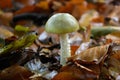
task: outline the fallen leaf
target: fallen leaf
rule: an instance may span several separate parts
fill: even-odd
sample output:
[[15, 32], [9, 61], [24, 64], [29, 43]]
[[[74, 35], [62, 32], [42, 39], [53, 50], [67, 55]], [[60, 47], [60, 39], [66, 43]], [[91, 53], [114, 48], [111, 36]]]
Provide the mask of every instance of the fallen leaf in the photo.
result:
[[4, 39], [5, 39], [10, 37], [15, 35], [10, 31], [4, 28], [0, 27], [0, 37]]
[[92, 61], [93, 62], [97, 64], [99, 64], [103, 58], [104, 58], [108, 51], [109, 45], [108, 43], [107, 45], [99, 46], [91, 48], [88, 49], [84, 51], [79, 54], [73, 56], [69, 58], [68, 57], [68, 61], [78, 61], [79, 63], [79, 59], [81, 62], [82, 60], [84, 64], [84, 61], [86, 63], [90, 63], [90, 65]]
[[74, 65], [69, 65], [65, 66], [62, 68], [61, 68], [60, 72], [51, 80], [87, 80], [85, 79], [90, 80], [94, 80], [95, 79], [96, 80], [98, 78], [98, 74], [93, 72], [92, 70], [88, 69], [87, 69], [84, 67], [83, 66], [79, 66], [79, 67], [73, 64]]
[[0, 72], [0, 80], [30, 80], [29, 77], [33, 75], [33, 73], [25, 68], [21, 66], [15, 65], [14, 65], [10, 67], [5, 69]]

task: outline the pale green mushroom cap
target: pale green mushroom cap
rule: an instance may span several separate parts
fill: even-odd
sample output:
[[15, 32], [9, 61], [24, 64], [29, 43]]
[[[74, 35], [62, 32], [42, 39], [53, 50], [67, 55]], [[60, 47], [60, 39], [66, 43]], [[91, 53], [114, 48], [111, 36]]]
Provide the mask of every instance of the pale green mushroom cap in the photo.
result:
[[51, 17], [50, 17], [45, 26], [45, 28], [46, 32], [51, 33], [59, 34], [63, 34], [73, 32], [78, 30], [79, 29], [79, 25], [77, 20], [71, 15], [67, 13], [58, 13], [56, 14], [55, 14]]

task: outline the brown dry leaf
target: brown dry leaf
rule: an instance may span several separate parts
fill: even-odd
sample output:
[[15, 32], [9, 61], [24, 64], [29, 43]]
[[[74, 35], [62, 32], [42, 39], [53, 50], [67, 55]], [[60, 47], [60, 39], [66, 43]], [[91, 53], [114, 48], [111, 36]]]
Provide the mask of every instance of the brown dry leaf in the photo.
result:
[[0, 7], [1, 9], [12, 8], [13, 7], [12, 2], [11, 0], [0, 0]]
[[90, 42], [91, 30], [91, 26], [89, 24], [86, 28], [86, 29], [83, 34], [83, 41], [86, 42]]
[[101, 74], [100, 77], [103, 78], [99, 80], [103, 80], [103, 79], [107, 80], [105, 79], [109, 80], [107, 79], [114, 80], [118, 80], [116, 78], [119, 76], [120, 72], [120, 50], [116, 50], [118, 51], [112, 51], [110, 54], [112, 55], [109, 55], [109, 57], [105, 59], [104, 64], [105, 65], [101, 67]]
[[38, 6], [36, 7], [43, 8], [45, 10], [49, 10], [49, 5], [48, 1], [41, 1], [35, 5]]
[[[71, 13], [76, 5], [82, 4], [83, 4], [84, 0], [71, 0], [67, 2], [65, 2], [67, 3], [63, 6], [59, 8], [57, 12], [66, 12]], [[84, 5], [82, 5], [82, 6], [83, 6]]]
[[92, 19], [93, 19], [99, 16], [98, 12], [95, 10], [90, 10], [81, 15], [81, 17], [79, 21], [79, 23], [82, 28], [86, 28], [87, 27], [91, 24]]
[[39, 6], [34, 5], [30, 5], [28, 6], [27, 6], [19, 10], [14, 13], [16, 15], [24, 13], [47, 13], [47, 14], [51, 11], [45, 9], [44, 11], [44, 8], [39, 7]]
[[89, 63], [91, 62], [95, 62], [96, 64], [100, 63], [103, 58], [104, 58], [108, 51], [109, 45], [108, 43], [107, 45], [99, 46], [91, 48], [88, 49], [84, 51], [79, 54], [73, 56], [69, 58], [68, 57], [68, 61], [81, 61]]
[[40, 76], [32, 78], [29, 80], [49, 80], [47, 79], [46, 79]]
[[76, 50], [80, 47], [78, 46], [72, 45], [71, 48], [71, 55], [75, 55]]
[[107, 35], [105, 36], [107, 40], [116, 41], [116, 40], [120, 40], [120, 37], [109, 34], [110, 35]]
[[0, 38], [6, 39], [7, 38], [14, 36], [14, 34], [8, 30], [4, 28], [0, 27]]
[[[68, 59], [69, 60], [68, 65], [64, 66], [60, 69], [60, 72], [52, 79], [55, 80], [59, 80], [57, 79], [62, 80], [97, 80], [99, 77], [99, 80], [117, 80], [115, 79], [119, 76], [120, 72], [120, 56], [119, 56], [120, 54], [119, 41], [115, 41], [114, 44], [110, 45], [110, 44], [105, 45], [91, 48], [85, 51], [83, 51], [83, 52]], [[71, 58], [73, 60], [71, 64], [70, 65], [71, 60], [70, 62]], [[87, 76], [85, 75], [89, 75], [89, 77]], [[117, 49], [118, 51], [115, 50]], [[100, 77], [97, 76], [99, 75]]]
[[16, 15], [24, 13], [27, 13], [34, 12], [36, 7], [35, 5], [30, 5], [28, 6], [27, 6], [19, 10], [17, 10], [14, 14]]
[[59, 13], [60, 12], [64, 13], [62, 12], [64, 12], [72, 14], [72, 15], [78, 19], [80, 18], [82, 14], [89, 10], [97, 8], [96, 7], [96, 5], [89, 3], [88, 3], [84, 0], [69, 0], [71, 1], [67, 1], [64, 5], [59, 8], [57, 8], [59, 9], [55, 11]]
[[90, 3], [88, 3], [84, 0], [74, 0], [76, 1], [73, 0], [70, 2], [74, 4], [74, 8], [71, 13], [72, 15], [78, 19], [82, 16], [80, 15], [82, 15], [86, 12], [90, 10], [95, 9], [95, 5]]
[[104, 23], [104, 16], [100, 15], [102, 16], [98, 16], [97, 18], [93, 18], [92, 21], [92, 22], [97, 23]]
[[14, 13], [15, 15], [25, 13], [32, 13], [30, 12], [39, 13], [48, 13], [46, 14], [50, 13], [50, 10], [48, 1], [41, 1], [33, 5], [27, 5], [24, 7], [18, 10]]
[[33, 75], [33, 73], [32, 72], [28, 70], [23, 67], [16, 65], [14, 65], [1, 71], [0, 76], [0, 80], [29, 80], [29, 77]]
[[79, 4], [84, 2], [86, 0], [70, 0], [71, 3], [75, 4]]
[[98, 11], [99, 11], [100, 14], [104, 14], [107, 9], [107, 5], [104, 3], [97, 3], [93, 5], [97, 6], [94, 8]]
[[[87, 7], [85, 6], [85, 4], [84, 4], [84, 0], [72, 0], [67, 2], [64, 6], [61, 7], [57, 11], [59, 13], [59, 12], [67, 12], [67, 13], [72, 13], [75, 14], [74, 16], [77, 17], [79, 13], [79, 17], [84, 12], [86, 11]], [[77, 13], [76, 13], [76, 10], [77, 10]], [[82, 9], [82, 10], [81, 9]], [[75, 13], [76, 13], [76, 14]], [[75, 15], [76, 15], [76, 16]]]
[[55, 12], [60, 13], [65, 13], [63, 12], [67, 13], [71, 13], [73, 9], [73, 4], [71, 3], [67, 4], [64, 6], [62, 6]]
[[112, 57], [120, 61], [120, 50], [116, 51], [114, 51]]
[[78, 19], [80, 18], [82, 14], [83, 14], [87, 11], [89, 10], [87, 6], [83, 3], [79, 5], [74, 5], [74, 9], [72, 11], [72, 15]]
[[0, 24], [1, 24], [9, 26], [10, 22], [11, 21], [13, 17], [13, 13], [11, 12], [4, 12], [0, 11]]
[[[65, 67], [61, 68], [60, 73], [59, 73], [51, 80], [96, 80], [98, 77], [97, 73], [96, 73], [89, 69], [85, 67], [80, 65], [81, 66], [77, 66], [73, 64], [69, 64], [71, 65], [63, 66]], [[88, 77], [88, 75], [89, 75], [89, 76]]]

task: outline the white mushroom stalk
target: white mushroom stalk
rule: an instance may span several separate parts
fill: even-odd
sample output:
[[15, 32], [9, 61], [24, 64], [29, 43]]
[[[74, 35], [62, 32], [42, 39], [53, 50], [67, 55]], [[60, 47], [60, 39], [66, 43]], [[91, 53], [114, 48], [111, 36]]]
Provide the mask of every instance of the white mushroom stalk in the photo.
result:
[[60, 38], [60, 43], [61, 47], [60, 54], [60, 64], [65, 65], [67, 60], [67, 58], [71, 56], [70, 45], [68, 37], [68, 33], [76, 31], [79, 29], [79, 25], [77, 20], [71, 15], [67, 13], [58, 13], [56, 14], [51, 17], [50, 16], [50, 20], [49, 18], [45, 26], [46, 33], [47, 32], [52, 33], [59, 34]]
[[69, 40], [68, 37], [69, 37], [68, 34], [61, 34], [60, 38], [61, 50], [59, 51], [61, 51], [60, 55], [61, 59], [60, 60], [60, 64], [65, 65], [67, 61], [67, 57], [71, 57], [71, 53]]

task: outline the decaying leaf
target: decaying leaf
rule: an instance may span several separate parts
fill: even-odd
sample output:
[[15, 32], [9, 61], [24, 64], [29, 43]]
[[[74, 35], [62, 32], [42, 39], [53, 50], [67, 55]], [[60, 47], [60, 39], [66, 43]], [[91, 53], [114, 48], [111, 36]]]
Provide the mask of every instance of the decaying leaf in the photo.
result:
[[42, 8], [47, 11], [49, 11], [49, 2], [47, 1], [41, 1], [35, 5], [38, 6], [36, 7]]
[[5, 69], [1, 72], [0, 73], [0, 80], [30, 80], [29, 77], [33, 75], [33, 73], [25, 68], [21, 66], [15, 65], [14, 65], [10, 67]]
[[[100, 80], [104, 80], [108, 79], [113, 80], [117, 80], [118, 75], [119, 77], [120, 71], [120, 55], [119, 57], [120, 53], [120, 50], [116, 51], [112, 51], [111, 53], [112, 54], [107, 57], [109, 58], [106, 58], [102, 67], [101, 68]], [[119, 79], [118, 78], [118, 80], [119, 80]]]
[[30, 6], [27, 6], [19, 10], [17, 10], [14, 14], [16, 15], [24, 13], [30, 13], [35, 11], [36, 6], [32, 5], [28, 5]]
[[[120, 12], [119, 7], [120, 9], [120, 4], [119, 0], [0, 0], [0, 27], [0, 41], [0, 69], [3, 71], [0, 71], [0, 80], [47, 80], [45, 79], [52, 80], [63, 80], [120, 80], [120, 41], [116, 42], [114, 40], [120, 40], [120, 19], [119, 21], [120, 16], [119, 14]], [[41, 33], [44, 32], [44, 25], [50, 16], [57, 13], [69, 13], [75, 17], [79, 22], [82, 29], [78, 31], [76, 35], [70, 34], [71, 51], [72, 57], [68, 58], [67, 64], [61, 68], [59, 61], [59, 40], [58, 35], [49, 34]], [[39, 70], [43, 71], [43, 75], [37, 76], [33, 75], [32, 71], [35, 71], [41, 73]], [[39, 40], [36, 40], [37, 36], [34, 32], [29, 34], [26, 34], [31, 31], [35, 31], [40, 35]], [[25, 63], [29, 64], [31, 72], [25, 69], [25, 66], [23, 66]], [[53, 78], [53, 75], [52, 71], [55, 71], [57, 75]], [[19, 26], [12, 28], [17, 25], [24, 25], [28, 28]], [[108, 34], [113, 36], [108, 39]], [[17, 63], [22, 66], [12, 65]], [[85, 43], [85, 47], [81, 46]], [[48, 70], [45, 73], [44, 69]], [[33, 27], [34, 24], [38, 26]], [[31, 47], [30, 45], [34, 42], [34, 43]], [[37, 59], [39, 62], [41, 63], [37, 63]], [[88, 45], [90, 41], [90, 46]], [[29, 60], [33, 59], [33, 61]], [[47, 73], [47, 77], [45, 76]], [[87, 48], [86, 46], [87, 43]], [[58, 70], [58, 75], [57, 73]]]
[[108, 43], [107, 45], [95, 47], [88, 49], [84, 51], [79, 54], [73, 56], [69, 58], [68, 57], [68, 62], [69, 60], [72, 61], [70, 60], [75, 61], [79, 60], [77, 61], [81, 60], [81, 61], [89, 63], [90, 62], [95, 62], [97, 64], [104, 58], [108, 51], [109, 45]]
[[10, 22], [11, 21], [13, 17], [13, 13], [11, 12], [3, 12], [1, 9], [0, 12], [0, 24], [3, 24], [9, 26]]
[[89, 10], [90, 6], [88, 9], [88, 4], [86, 6], [85, 1], [87, 3], [85, 0], [71, 0], [67, 2], [64, 4], [64, 5], [59, 8], [57, 8], [59, 9], [55, 11], [58, 13], [62, 12], [63, 14], [63, 12], [66, 13], [70, 13], [76, 17], [78, 20], [82, 14]]
[[75, 55], [76, 50], [80, 47], [78, 46], [71, 46], [71, 55]]
[[88, 11], [82, 15], [79, 21], [81, 27], [85, 28], [89, 26], [91, 21], [93, 20], [91, 19], [97, 18], [99, 15], [97, 11], [93, 10], [89, 11]]
[[[120, 49], [118, 48], [117, 50], [113, 48], [120, 47], [119, 42], [119, 41], [117, 42], [112, 43], [114, 44], [109, 44], [102, 46], [94, 47], [80, 53], [81, 54], [73, 55], [72, 57], [68, 58], [68, 65], [64, 66], [60, 69], [60, 72], [51, 80], [67, 80], [65, 79], [72, 80], [86, 80], [84, 79], [91, 80], [114, 80], [119, 76], [120, 72]], [[87, 76], [88, 75], [90, 76]], [[67, 78], [68, 77], [70, 78]]]
[[50, 13], [50, 10], [48, 1], [39, 1], [39, 2], [33, 5], [27, 5], [24, 7], [20, 9], [15, 12], [15, 15], [26, 13], [48, 13], [46, 14]]
[[62, 68], [61, 68], [60, 72], [51, 80], [97, 80], [98, 76], [98, 74], [93, 71], [89, 69], [85, 69], [87, 68], [80, 65], [78, 66], [71, 64], [66, 66], [65, 66]]
[[[24, 48], [31, 45], [37, 37], [35, 33], [30, 33], [28, 34], [27, 34], [23, 36], [19, 39], [1, 48], [0, 49], [0, 55], [2, 55], [9, 54], [9, 52], [22, 48]], [[4, 53], [5, 53], [6, 54], [4, 54]]]
[[[12, 8], [13, 7], [12, 2], [11, 0], [1, 0], [0, 3], [0, 7], [1, 9]], [[4, 3], [4, 4], [3, 5], [3, 3]]]

